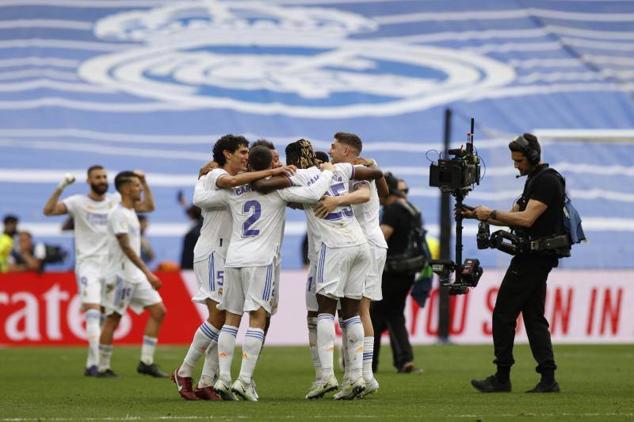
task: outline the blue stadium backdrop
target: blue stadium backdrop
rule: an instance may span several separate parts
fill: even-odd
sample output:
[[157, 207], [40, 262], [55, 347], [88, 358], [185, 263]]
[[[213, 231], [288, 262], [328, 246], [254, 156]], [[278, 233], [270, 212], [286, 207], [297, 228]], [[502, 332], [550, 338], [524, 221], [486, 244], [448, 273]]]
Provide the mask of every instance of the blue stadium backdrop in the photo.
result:
[[[40, 209], [62, 175], [71, 171], [80, 179], [67, 193], [85, 192], [84, 171], [90, 164], [101, 163], [113, 174], [122, 169], [144, 169], [155, 192], [158, 208], [151, 216], [150, 237], [161, 260], [178, 260], [188, 222], [175, 197], [180, 189], [190, 198], [199, 166], [209, 159], [211, 145], [221, 134], [234, 133], [273, 141], [281, 151], [286, 143], [303, 136], [326, 151], [336, 130], [355, 132], [364, 139], [364, 156], [376, 158], [382, 167], [408, 180], [412, 199], [422, 210], [430, 233], [438, 235], [439, 191], [428, 186], [428, 166], [439, 154], [445, 107], [454, 110], [453, 145], [463, 143], [470, 116], [476, 117], [476, 146], [487, 167], [481, 184], [466, 201], [506, 209], [519, 194], [524, 179], [516, 179], [506, 144], [516, 134], [531, 130], [541, 137], [545, 158], [567, 177], [569, 193], [583, 217], [589, 241], [561, 265], [568, 268], [633, 268], [634, 196], [634, 3], [621, 1], [534, 1], [268, 0], [264, 1], [58, 0], [2, 0], [0, 10], [0, 215], [16, 213], [38, 239], [71, 247], [72, 237], [60, 233], [61, 218], [44, 218]], [[289, 210], [283, 255], [285, 269], [300, 268], [299, 246], [304, 232], [303, 215]], [[503, 266], [507, 259], [503, 254], [475, 249], [475, 225], [467, 225], [465, 256], [479, 256], [486, 267]]]

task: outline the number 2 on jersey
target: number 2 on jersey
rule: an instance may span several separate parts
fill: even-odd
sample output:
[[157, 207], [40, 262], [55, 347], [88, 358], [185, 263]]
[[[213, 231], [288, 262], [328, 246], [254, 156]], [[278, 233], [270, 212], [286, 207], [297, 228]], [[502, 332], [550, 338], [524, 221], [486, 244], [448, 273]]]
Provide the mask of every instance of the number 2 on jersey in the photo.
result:
[[243, 207], [243, 212], [248, 213], [252, 211], [253, 213], [249, 217], [243, 224], [242, 231], [243, 237], [255, 237], [261, 232], [257, 229], [252, 229], [251, 226], [256, 223], [261, 216], [261, 204], [257, 201], [251, 200], [246, 202]]

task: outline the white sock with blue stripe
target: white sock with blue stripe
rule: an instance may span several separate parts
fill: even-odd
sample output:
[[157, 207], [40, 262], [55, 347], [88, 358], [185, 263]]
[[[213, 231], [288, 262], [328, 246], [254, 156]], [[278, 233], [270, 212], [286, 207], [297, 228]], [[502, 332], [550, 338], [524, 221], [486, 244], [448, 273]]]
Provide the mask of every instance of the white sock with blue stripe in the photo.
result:
[[218, 346], [219, 368], [219, 378], [226, 382], [231, 382], [231, 367], [232, 361], [238, 329], [238, 327], [231, 326], [224, 324], [219, 335]]
[[362, 369], [364, 380], [367, 382], [372, 381], [374, 377], [372, 369], [373, 356], [374, 344], [374, 336], [368, 336], [364, 338], [363, 351], [363, 371]]
[[362, 372], [364, 344], [364, 332], [360, 317], [357, 315], [343, 321], [343, 326], [347, 344], [346, 357], [347, 355], [345, 372], [348, 379], [353, 382], [362, 376]]
[[317, 332], [317, 342], [320, 362], [321, 364], [321, 372], [322, 380], [326, 380], [333, 376], [334, 376], [333, 361], [334, 344], [335, 338], [334, 315], [327, 313], [321, 313], [318, 315]]
[[239, 378], [243, 383], [250, 384], [253, 374], [262, 346], [264, 339], [264, 332], [262, 329], [250, 327], [246, 333], [243, 348], [243, 358]]
[[157, 342], [157, 338], [147, 336], [143, 336], [143, 344], [141, 350], [141, 362], [147, 365], [150, 365], [154, 363], [154, 354]]
[[101, 312], [96, 309], [90, 309], [85, 312], [86, 329], [86, 333], [89, 347], [86, 365], [87, 368], [98, 365], [99, 359], [100, 324]]
[[182, 364], [181, 365], [178, 371], [178, 375], [182, 377], [192, 377], [193, 370], [203, 354], [205, 353], [212, 341], [218, 341], [218, 330], [211, 324], [207, 321], [204, 321], [199, 327], [194, 335], [192, 342]]

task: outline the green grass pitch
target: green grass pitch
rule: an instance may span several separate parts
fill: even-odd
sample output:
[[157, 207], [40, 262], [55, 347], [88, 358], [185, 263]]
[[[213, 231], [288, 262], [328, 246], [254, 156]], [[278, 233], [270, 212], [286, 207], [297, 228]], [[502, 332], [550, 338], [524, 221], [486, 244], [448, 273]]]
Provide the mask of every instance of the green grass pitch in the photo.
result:
[[[487, 376], [493, 371], [491, 346], [416, 346], [416, 363], [425, 370], [422, 374], [396, 374], [391, 367], [391, 354], [388, 346], [383, 346], [380, 370], [377, 374], [381, 387], [378, 393], [363, 400], [336, 402], [329, 398], [307, 402], [303, 397], [313, 375], [308, 349], [303, 347], [266, 347], [256, 370], [260, 402], [186, 402], [180, 399], [174, 385], [166, 379], [153, 379], [136, 374], [135, 370], [139, 354], [139, 347], [115, 347], [112, 364], [121, 377], [117, 379], [95, 379], [82, 376], [85, 348], [0, 348], [0, 421], [42, 421], [196, 420], [383, 420], [498, 421], [520, 420], [579, 421], [634, 420], [634, 347], [630, 345], [557, 345], [555, 349], [559, 370], [557, 374], [563, 393], [541, 395], [525, 394], [538, 380], [528, 345], [516, 346], [516, 365], [512, 373], [513, 393], [486, 394], [475, 392], [469, 384], [470, 378]], [[162, 346], [157, 352], [157, 362], [166, 370], [172, 370], [184, 356], [185, 348]], [[233, 375], [237, 375], [240, 353], [236, 349]]]

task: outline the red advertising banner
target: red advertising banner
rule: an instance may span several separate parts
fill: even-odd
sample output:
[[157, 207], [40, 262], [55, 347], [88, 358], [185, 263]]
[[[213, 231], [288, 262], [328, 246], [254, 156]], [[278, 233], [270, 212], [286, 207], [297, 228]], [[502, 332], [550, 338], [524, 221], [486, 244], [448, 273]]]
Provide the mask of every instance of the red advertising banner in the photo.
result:
[[[634, 271], [566, 270], [557, 269], [550, 274], [546, 305], [546, 313], [554, 343], [634, 343]], [[17, 274], [0, 274], [0, 345], [69, 345], [85, 343], [85, 328], [73, 273]], [[453, 343], [491, 343], [491, 316], [503, 271], [491, 270], [485, 272], [478, 286], [467, 294], [450, 298], [450, 336]], [[193, 272], [159, 273], [163, 286], [160, 291], [168, 311], [159, 336], [160, 344], [189, 344], [196, 328], [207, 315], [206, 307], [192, 303], [190, 299], [198, 288]], [[305, 298], [305, 283], [306, 275], [304, 271], [285, 271], [281, 275], [279, 312], [273, 317], [267, 340], [268, 345], [300, 345], [307, 344]], [[408, 300], [405, 312], [407, 326], [413, 344], [428, 344], [437, 342], [438, 324], [438, 289], [433, 289], [424, 309], [419, 308], [412, 300]], [[129, 312], [123, 319], [115, 337], [118, 344], [137, 344], [141, 342], [146, 316]], [[521, 316], [518, 320], [516, 339], [520, 342], [527, 342]]]
[[[78, 296], [74, 273], [13, 273], [0, 275], [0, 345], [62, 345], [85, 344], [86, 335], [83, 314], [80, 310], [81, 303]], [[168, 312], [160, 332], [160, 343], [165, 344], [180, 344], [189, 343], [193, 332], [191, 327], [196, 327], [200, 322], [196, 309], [191, 305], [190, 296], [181, 279], [180, 272], [158, 274], [163, 283], [160, 293], [167, 308]], [[130, 311], [124, 317], [115, 335], [116, 344], [139, 344], [142, 340], [143, 332], [147, 318], [146, 314], [137, 315]]]

